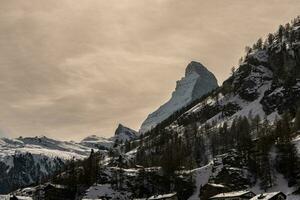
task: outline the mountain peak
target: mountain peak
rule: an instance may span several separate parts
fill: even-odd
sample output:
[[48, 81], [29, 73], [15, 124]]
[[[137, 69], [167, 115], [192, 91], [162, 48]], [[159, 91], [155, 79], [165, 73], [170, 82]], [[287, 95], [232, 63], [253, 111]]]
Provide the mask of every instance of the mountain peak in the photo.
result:
[[194, 72], [200, 75], [201, 74], [206, 73], [209, 71], [199, 62], [195, 61], [191, 61], [187, 66], [185, 72], [185, 76], [187, 76], [192, 73]]
[[140, 133], [144, 133], [152, 129], [158, 124], [169, 117], [175, 112], [207, 93], [218, 87], [217, 79], [215, 77], [213, 73], [212, 73], [205, 67], [200, 63], [195, 61], [191, 61], [187, 66], [185, 72], [185, 77], [178, 81], [177, 82], [175, 90], [172, 94], [171, 99], [160, 107], [155, 111], [149, 115], [142, 125], [140, 129]]
[[127, 141], [137, 138], [138, 133], [134, 130], [127, 127], [121, 124], [119, 124], [115, 132], [114, 140], [123, 141], [124, 143], [127, 139]]
[[123, 125], [119, 123], [117, 128], [115, 132], [115, 135], [119, 135], [123, 130], [127, 128], [128, 127], [126, 127]]

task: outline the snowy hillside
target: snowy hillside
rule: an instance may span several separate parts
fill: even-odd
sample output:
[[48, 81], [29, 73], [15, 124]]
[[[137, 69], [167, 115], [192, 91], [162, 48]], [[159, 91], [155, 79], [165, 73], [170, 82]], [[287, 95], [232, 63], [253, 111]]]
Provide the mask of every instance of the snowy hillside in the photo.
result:
[[[62, 167], [64, 162], [73, 158], [78, 159], [83, 159], [89, 155], [91, 148], [72, 142], [66, 142], [54, 140], [43, 136], [44, 137], [29, 137], [13, 139], [3, 138], [0, 139], [0, 174], [2, 178], [0, 180], [0, 193], [11, 190], [11, 188], [17, 185], [27, 185], [34, 182], [38, 179], [50, 175], [61, 167]], [[16, 177], [13, 179], [10, 177]]]
[[23, 137], [25, 138], [20, 137], [16, 139], [2, 138], [0, 140], [0, 156], [2, 157], [14, 155], [16, 152], [21, 153], [29, 153], [38, 155], [43, 154], [50, 157], [58, 157], [64, 159], [69, 159], [73, 157], [78, 158], [82, 158], [86, 156], [90, 152], [90, 148], [87, 147], [74, 142], [68, 142], [51, 139], [44, 136], [39, 137]]
[[[114, 136], [110, 138], [104, 138], [94, 135], [84, 138], [80, 143], [63, 141], [51, 139], [44, 136], [38, 137], [21, 137], [14, 139], [4, 138], [0, 138], [0, 176], [2, 177], [0, 180], [0, 193], [9, 191], [20, 186], [26, 186], [52, 174], [63, 166], [65, 162], [74, 159], [84, 159], [90, 154], [91, 149], [102, 150], [106, 151], [112, 148], [116, 140], [119, 142], [124, 142], [137, 138], [136, 132], [126, 127], [119, 125]], [[16, 177], [13, 179], [10, 177]]]
[[179, 81], [177, 81], [176, 88], [172, 95], [170, 100], [148, 116], [146, 120], [142, 124], [139, 132], [144, 133], [148, 131], [164, 120], [178, 110], [190, 103], [194, 100], [209, 92], [214, 89], [218, 86], [217, 81], [214, 75], [210, 72], [200, 63], [193, 61], [188, 65], [186, 69], [185, 76]]
[[[275, 118], [279, 116], [278, 111], [274, 110], [270, 113], [266, 113], [263, 108], [261, 101], [266, 93], [271, 87], [272, 79], [273, 75], [272, 71], [262, 65], [259, 65], [252, 68], [247, 77], [245, 77], [241, 80], [251, 82], [251, 86], [246, 86], [239, 91], [241, 93], [229, 93], [225, 94], [221, 93], [215, 94], [218, 96], [210, 96], [197, 105], [192, 108], [183, 115], [178, 121], [180, 122], [189, 117], [204, 112], [208, 107], [212, 107], [216, 108], [216, 112], [202, 120], [207, 124], [222, 124], [223, 121], [230, 122], [234, 119], [240, 117], [247, 117], [250, 115], [254, 116], [258, 115], [262, 119], [266, 118], [272, 122]], [[236, 83], [236, 85], [241, 86], [240, 80], [244, 72], [237, 70], [234, 76]], [[243, 96], [244, 95], [253, 99], [249, 101], [248, 99]], [[248, 63], [244, 63], [245, 65]]]

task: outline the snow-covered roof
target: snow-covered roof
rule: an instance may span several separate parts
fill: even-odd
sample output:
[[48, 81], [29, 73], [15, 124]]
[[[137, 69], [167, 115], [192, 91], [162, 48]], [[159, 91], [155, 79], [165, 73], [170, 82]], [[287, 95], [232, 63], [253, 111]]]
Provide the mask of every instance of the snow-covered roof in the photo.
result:
[[210, 185], [214, 187], [224, 188], [225, 186], [221, 184], [209, 183], [207, 184]]
[[81, 200], [103, 200], [101, 199], [93, 199], [95, 198], [91, 199], [84, 198], [84, 199]]
[[172, 193], [168, 194], [156, 195], [150, 197], [150, 198], [147, 199], [149, 200], [157, 200], [162, 199], [169, 198], [173, 197], [177, 195], [177, 193]]
[[[10, 200], [10, 197], [12, 196], [8, 195], [0, 195], [0, 200]], [[32, 200], [32, 198], [31, 197], [19, 196], [15, 196], [20, 200]]]
[[259, 194], [249, 200], [269, 200], [277, 195], [281, 193], [281, 194], [285, 196], [282, 192], [272, 192], [268, 193], [265, 193]]
[[68, 187], [66, 185], [54, 184], [50, 183], [46, 185], [46, 187], [49, 186], [51, 186], [58, 189], [65, 189]]
[[243, 190], [241, 191], [236, 191], [225, 193], [221, 193], [216, 195], [212, 197], [210, 197], [210, 199], [223, 198], [237, 197], [242, 196], [249, 193], [253, 193], [252, 192], [247, 190]]

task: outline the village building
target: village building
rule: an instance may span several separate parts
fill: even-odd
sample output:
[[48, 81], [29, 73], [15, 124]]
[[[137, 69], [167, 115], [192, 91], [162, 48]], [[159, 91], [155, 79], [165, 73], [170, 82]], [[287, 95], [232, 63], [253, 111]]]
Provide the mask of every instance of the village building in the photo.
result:
[[256, 195], [252, 192], [247, 190], [242, 190], [244, 191], [238, 191], [223, 193], [221, 193], [209, 198], [211, 200], [249, 200]]
[[177, 193], [171, 193], [169, 194], [155, 195], [148, 198], [147, 200], [178, 200]]
[[280, 192], [272, 192], [268, 193], [265, 193], [259, 194], [249, 200], [284, 200], [286, 199], [286, 195], [284, 193]]
[[155, 195], [148, 198], [136, 198], [132, 200], [178, 200], [177, 193], [169, 193], [171, 194], [167, 194]]
[[31, 197], [15, 195], [0, 195], [0, 199], [3, 200], [32, 200], [32, 198]]
[[206, 184], [200, 188], [200, 199], [203, 200], [207, 200], [211, 197], [218, 194], [227, 192], [231, 191], [229, 190], [231, 189], [226, 186], [221, 184], [208, 183]]
[[37, 187], [35, 192], [33, 195], [33, 200], [45, 199], [46, 200], [71, 200], [73, 199], [73, 195], [72, 192], [67, 186], [63, 185], [48, 183], [44, 184], [46, 185], [42, 185], [38, 187]]

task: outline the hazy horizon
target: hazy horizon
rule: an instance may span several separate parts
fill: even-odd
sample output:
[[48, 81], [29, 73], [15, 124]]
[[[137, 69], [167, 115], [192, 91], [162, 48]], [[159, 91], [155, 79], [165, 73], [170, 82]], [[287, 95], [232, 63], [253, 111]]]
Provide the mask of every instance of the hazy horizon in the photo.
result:
[[138, 130], [142, 122], [147, 116], [170, 98], [177, 81], [183, 76], [186, 65], [193, 60], [200, 62], [214, 73], [220, 85], [229, 76], [231, 67], [237, 66], [239, 58], [244, 55], [244, 46], [253, 44], [257, 39], [277, 30], [279, 25], [289, 22], [299, 14], [300, 1], [290, 0], [242, 1], [238, 0], [222, 1], [189, 0], [185, 1], [173, 0], [136, 0], [112, 1], [94, 0], [87, 1], [55, 0], [50, 2], [34, 0], [24, 1], [11, 0], [0, 2], [0, 136], [10, 137], [43, 135], [64, 140], [79, 140], [86, 136], [93, 134], [104, 137], [112, 136], [119, 123], [134, 129]]

